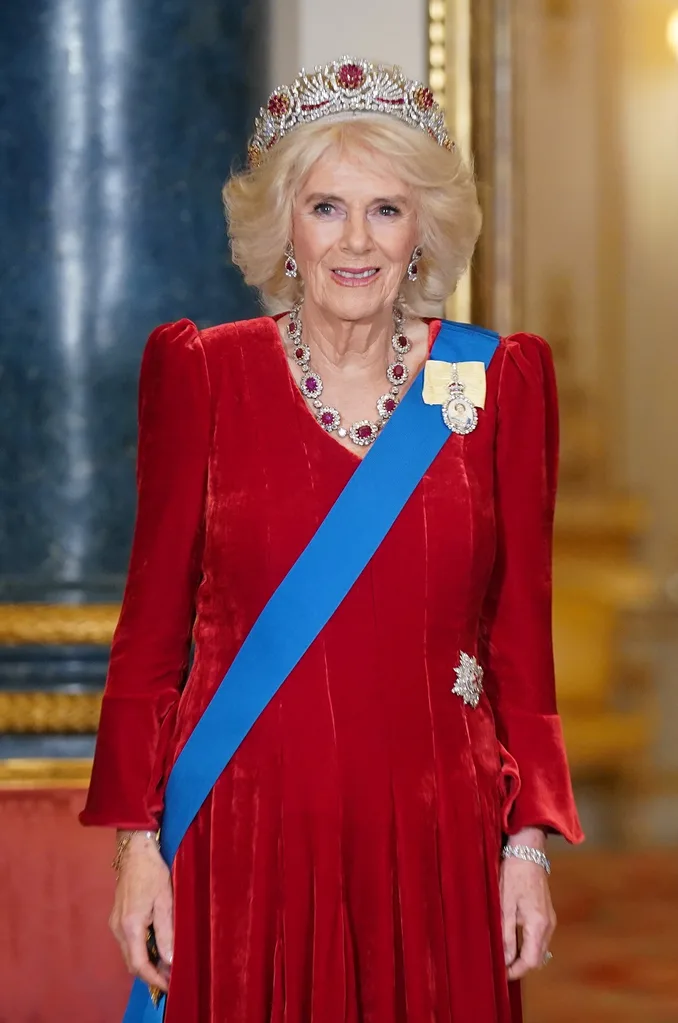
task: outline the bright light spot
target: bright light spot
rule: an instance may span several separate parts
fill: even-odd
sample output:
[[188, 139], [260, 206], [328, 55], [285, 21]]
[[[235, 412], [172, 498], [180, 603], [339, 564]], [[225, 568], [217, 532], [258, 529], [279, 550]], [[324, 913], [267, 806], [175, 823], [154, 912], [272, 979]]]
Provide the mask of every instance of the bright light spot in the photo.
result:
[[666, 36], [668, 44], [674, 55], [678, 60], [678, 9], [676, 9], [669, 18], [667, 26]]

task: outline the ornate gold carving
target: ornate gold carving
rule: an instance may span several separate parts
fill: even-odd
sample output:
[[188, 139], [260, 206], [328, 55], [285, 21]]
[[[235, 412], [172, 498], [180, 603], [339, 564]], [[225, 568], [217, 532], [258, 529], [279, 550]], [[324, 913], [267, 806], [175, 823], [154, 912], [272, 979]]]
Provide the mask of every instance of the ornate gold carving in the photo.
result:
[[33, 691], [29, 692], [0, 692], [0, 732], [15, 734], [52, 734], [56, 733], [75, 734], [95, 733], [98, 726], [101, 704], [101, 693], [54, 693]]
[[75, 759], [47, 758], [43, 759], [19, 758], [0, 760], [0, 787], [9, 788], [87, 788], [91, 773], [91, 759]]
[[0, 645], [37, 644], [87, 644], [109, 646], [111, 641], [119, 613], [119, 606], [110, 604], [94, 605], [0, 604]]
[[[447, 16], [447, 6], [445, 0], [430, 0], [429, 7], [429, 83], [436, 101], [442, 109], [446, 109], [447, 94], [446, 90], [447, 82], [446, 20]], [[456, 125], [451, 125], [452, 132], [455, 138]]]
[[[451, 132], [465, 158], [471, 158], [473, 151], [471, 135], [472, 124], [471, 107], [471, 0], [429, 0], [429, 83], [436, 100], [444, 111]], [[461, 280], [446, 306], [446, 315], [453, 320], [469, 321], [471, 316], [471, 275], [469, 271]]]

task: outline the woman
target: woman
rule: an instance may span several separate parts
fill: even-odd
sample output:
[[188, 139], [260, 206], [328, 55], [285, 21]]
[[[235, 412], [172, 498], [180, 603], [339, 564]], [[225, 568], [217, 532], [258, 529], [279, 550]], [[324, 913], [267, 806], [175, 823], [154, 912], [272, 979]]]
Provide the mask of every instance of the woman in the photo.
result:
[[[545, 342], [525, 334], [503, 339], [483, 358], [426, 361], [450, 326], [433, 317], [467, 266], [481, 225], [475, 187], [430, 92], [395, 69], [345, 58], [276, 91], [257, 121], [246, 170], [230, 179], [224, 193], [235, 263], [279, 315], [199, 331], [188, 320], [159, 328], [150, 336], [141, 367], [137, 518], [128, 582], [114, 643], [84, 824], [118, 827], [118, 881], [111, 923], [130, 971], [163, 992], [166, 1023], [513, 1023], [521, 1018], [517, 980], [547, 960], [554, 923], [544, 850], [548, 831], [581, 840], [555, 704], [550, 625], [550, 549], [556, 466], [557, 416], [552, 362]], [[259, 663], [280, 659], [288, 636], [312, 618], [373, 521], [427, 441], [404, 425], [414, 406], [444, 433], [441, 446], [335, 610], [251, 720], [202, 797], [191, 773], [212, 757], [260, 679], [258, 669], [231, 686], [231, 708], [205, 742], [200, 730], [227, 686], [277, 590], [287, 625]], [[360, 502], [297, 601], [278, 588], [327, 526], [338, 495], [383, 470], [376, 500]], [[179, 845], [170, 875], [154, 838], [161, 821]], [[168, 799], [177, 789], [196, 804], [178, 828]], [[145, 933], [152, 924], [161, 961], [150, 962]], [[472, 356], [491, 336], [469, 331]], [[446, 373], [442, 397], [432, 371]]]

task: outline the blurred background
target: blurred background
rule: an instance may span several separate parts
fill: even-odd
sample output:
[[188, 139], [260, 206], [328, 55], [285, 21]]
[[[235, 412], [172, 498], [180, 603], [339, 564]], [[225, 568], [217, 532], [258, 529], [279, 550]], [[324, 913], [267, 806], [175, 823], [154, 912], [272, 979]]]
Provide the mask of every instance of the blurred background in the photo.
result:
[[553, 884], [560, 922], [552, 965], [526, 985], [527, 1023], [678, 1023], [678, 275], [678, 3], [665, 0], [265, 0], [32, 0], [0, 6], [0, 831], [0, 1023], [112, 1023], [120, 1019], [128, 983], [106, 925], [113, 884], [111, 834], [79, 829], [109, 645], [124, 579], [133, 520], [137, 373], [145, 336], [158, 323], [188, 315], [201, 326], [256, 314], [257, 302], [230, 266], [220, 206], [220, 185], [243, 155], [253, 114], [274, 87], [305, 67], [348, 53], [401, 64], [409, 75], [431, 83], [463, 148], [475, 158], [487, 226], [471, 273], [449, 303], [448, 314], [509, 332], [519, 328], [545, 335], [554, 347], [561, 390], [563, 447], [556, 541], [554, 622], [560, 703], [588, 845], [573, 852], [553, 842]]

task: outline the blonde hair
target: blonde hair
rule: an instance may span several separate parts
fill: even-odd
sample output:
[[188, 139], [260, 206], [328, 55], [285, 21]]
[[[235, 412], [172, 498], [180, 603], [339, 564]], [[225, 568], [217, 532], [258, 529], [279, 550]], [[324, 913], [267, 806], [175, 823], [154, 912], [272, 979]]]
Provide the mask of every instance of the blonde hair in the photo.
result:
[[383, 115], [359, 115], [346, 119], [321, 121], [299, 126], [278, 142], [259, 167], [233, 174], [224, 187], [223, 194], [233, 261], [241, 270], [247, 283], [257, 288], [270, 309], [289, 309], [299, 295], [299, 282], [284, 275], [284, 249], [290, 238], [292, 211], [295, 197], [315, 162], [330, 149], [386, 156], [400, 178], [413, 189], [422, 254], [417, 282], [405, 281], [401, 292], [405, 306], [415, 315], [436, 315], [467, 268], [480, 231], [481, 215], [473, 173], [457, 150], [447, 151], [423, 132]]

